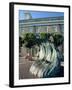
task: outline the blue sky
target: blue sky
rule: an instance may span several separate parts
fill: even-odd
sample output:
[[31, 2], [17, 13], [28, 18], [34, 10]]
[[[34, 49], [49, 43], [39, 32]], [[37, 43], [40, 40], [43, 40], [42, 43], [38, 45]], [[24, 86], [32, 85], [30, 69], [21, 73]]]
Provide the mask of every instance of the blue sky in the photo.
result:
[[[60, 16], [64, 16], [64, 13], [62, 12], [50, 12], [46, 11], [48, 12], [42, 11], [28, 11], [30, 12], [33, 19], [38, 18], [53, 17]], [[24, 18], [25, 13], [24, 15], [25, 11], [25, 10], [19, 10], [19, 20], [23, 20]]]

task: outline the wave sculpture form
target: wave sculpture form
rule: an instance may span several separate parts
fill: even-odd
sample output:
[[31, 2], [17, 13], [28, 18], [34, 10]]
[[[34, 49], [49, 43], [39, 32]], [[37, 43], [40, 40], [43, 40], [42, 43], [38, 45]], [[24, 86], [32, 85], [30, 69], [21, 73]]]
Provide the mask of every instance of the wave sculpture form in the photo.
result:
[[39, 56], [38, 60], [37, 60], [31, 65], [30, 69], [30, 73], [31, 73], [36, 76], [41, 78], [48, 77], [49, 77], [52, 72], [55, 68], [55, 67], [59, 66], [58, 65], [57, 52], [53, 44], [54, 43], [45, 42], [47, 43], [43, 43], [40, 45], [40, 49]]

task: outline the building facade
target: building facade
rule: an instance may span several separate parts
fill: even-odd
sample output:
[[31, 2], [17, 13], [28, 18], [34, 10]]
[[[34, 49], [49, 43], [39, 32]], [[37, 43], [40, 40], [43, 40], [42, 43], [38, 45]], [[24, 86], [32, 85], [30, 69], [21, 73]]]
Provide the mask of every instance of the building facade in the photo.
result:
[[[64, 31], [64, 17], [63, 16], [59, 17], [52, 17], [44, 18], [32, 19], [31, 15], [30, 18], [28, 12], [26, 12], [27, 15], [25, 16], [27, 16], [25, 20], [19, 20], [19, 35], [20, 37], [24, 37], [24, 34], [28, 33], [32, 33], [36, 34], [36, 36], [40, 34], [41, 33], [52, 33], [57, 32], [63, 35]], [[26, 53], [30, 52], [32, 55], [33, 56], [34, 52], [36, 55], [37, 52], [35, 51], [38, 51], [38, 49], [36, 50], [32, 48], [30, 49], [26, 49], [26, 47], [23, 47], [24, 49], [23, 53], [24, 52], [26, 51]]]
[[24, 35], [22, 34], [29, 33], [49, 33], [58, 32], [62, 34], [64, 33], [64, 17], [62, 16], [58, 17], [53, 17], [43, 18], [31, 19], [33, 18], [28, 18], [24, 20], [19, 20], [19, 35], [22, 36]]

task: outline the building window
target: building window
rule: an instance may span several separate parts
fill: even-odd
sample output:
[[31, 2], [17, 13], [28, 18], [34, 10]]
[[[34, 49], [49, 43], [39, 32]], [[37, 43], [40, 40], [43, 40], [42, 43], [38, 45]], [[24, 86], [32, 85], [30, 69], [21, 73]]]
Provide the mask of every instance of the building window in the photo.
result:
[[48, 26], [47, 29], [48, 33], [52, 33], [57, 32], [57, 27], [55, 26]]

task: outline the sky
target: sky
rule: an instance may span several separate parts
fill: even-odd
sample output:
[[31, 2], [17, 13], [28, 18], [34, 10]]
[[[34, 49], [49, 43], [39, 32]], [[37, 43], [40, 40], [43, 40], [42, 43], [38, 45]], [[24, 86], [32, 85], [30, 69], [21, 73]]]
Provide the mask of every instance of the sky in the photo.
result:
[[[44, 11], [28, 11], [30, 12], [33, 19], [38, 18], [53, 17], [62, 16], [64, 16], [64, 12], [51, 12], [53, 11], [50, 12], [46, 11], [48, 12]], [[24, 20], [25, 18], [24, 19], [25, 11], [26, 10], [19, 10], [19, 20]]]

